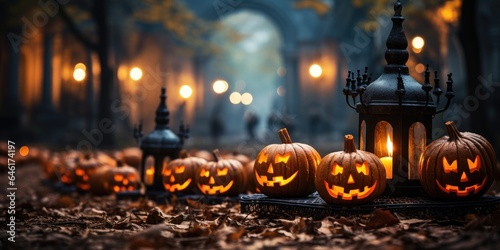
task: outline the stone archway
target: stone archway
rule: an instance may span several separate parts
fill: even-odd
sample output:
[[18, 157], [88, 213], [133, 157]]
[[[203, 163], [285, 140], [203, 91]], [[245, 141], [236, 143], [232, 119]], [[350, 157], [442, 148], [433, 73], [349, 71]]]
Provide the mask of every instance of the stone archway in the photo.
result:
[[[275, 24], [281, 35], [283, 43], [280, 51], [286, 74], [284, 78], [284, 84], [286, 91], [285, 99], [286, 113], [293, 115], [298, 116], [300, 111], [299, 104], [300, 104], [299, 83], [299, 56], [297, 51], [298, 47], [296, 25], [290, 17], [289, 9], [284, 7], [284, 2], [280, 1], [255, 0], [253, 1], [230, 0], [217, 0], [208, 5], [204, 5], [190, 6], [200, 18], [213, 21], [222, 18], [226, 15], [242, 10], [248, 10], [255, 11], [264, 15]], [[205, 56], [199, 56], [194, 58], [195, 71], [197, 82], [197, 89], [204, 90], [199, 92], [207, 92], [210, 87], [204, 78], [204, 69], [209, 58]], [[205, 104], [205, 98], [201, 97], [197, 97], [196, 113], [203, 113]]]

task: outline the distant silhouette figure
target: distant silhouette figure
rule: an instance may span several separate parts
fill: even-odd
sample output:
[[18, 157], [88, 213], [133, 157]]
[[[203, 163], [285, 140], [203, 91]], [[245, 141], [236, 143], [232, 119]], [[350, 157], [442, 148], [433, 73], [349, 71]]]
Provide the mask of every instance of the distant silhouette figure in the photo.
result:
[[219, 145], [219, 140], [220, 136], [222, 136], [225, 130], [224, 125], [219, 114], [214, 114], [211, 119], [210, 124], [210, 133], [213, 141], [215, 145]]
[[255, 131], [257, 126], [259, 122], [259, 119], [256, 113], [252, 110], [247, 110], [244, 114], [244, 120], [247, 133], [248, 136], [250, 141], [254, 141], [256, 139], [256, 135]]

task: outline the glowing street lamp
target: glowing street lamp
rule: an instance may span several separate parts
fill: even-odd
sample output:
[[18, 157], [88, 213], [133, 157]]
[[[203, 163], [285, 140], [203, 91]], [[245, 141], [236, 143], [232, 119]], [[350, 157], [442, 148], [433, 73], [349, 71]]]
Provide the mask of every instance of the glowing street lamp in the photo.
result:
[[193, 91], [191, 87], [188, 85], [185, 85], [181, 86], [181, 87], [179, 91], [180, 96], [184, 98], [185, 99], [189, 99], [187, 98], [191, 97]]
[[241, 96], [241, 103], [245, 105], [249, 105], [251, 104], [253, 100], [253, 96], [249, 93], [243, 93]]
[[227, 91], [229, 86], [227, 82], [223, 80], [216, 80], [213, 84], [213, 89], [215, 93], [220, 94], [221, 94]]
[[423, 38], [419, 36], [417, 36], [412, 39], [412, 43], [413, 51], [416, 53], [420, 53], [422, 50], [425, 44], [425, 42]]
[[80, 68], [75, 68], [73, 74], [74, 79], [79, 82], [85, 79], [86, 75], [86, 73], [84, 69]]
[[317, 78], [321, 76], [322, 74], [322, 69], [320, 65], [316, 64], [312, 64], [309, 69], [309, 73], [312, 77]]
[[229, 99], [231, 103], [237, 105], [235, 104], [239, 104], [242, 100], [242, 95], [238, 92], [233, 92], [229, 97]]
[[131, 69], [130, 74], [129, 74], [132, 80], [137, 81], [141, 79], [143, 75], [143, 74], [142, 70], [138, 67], [135, 67]]

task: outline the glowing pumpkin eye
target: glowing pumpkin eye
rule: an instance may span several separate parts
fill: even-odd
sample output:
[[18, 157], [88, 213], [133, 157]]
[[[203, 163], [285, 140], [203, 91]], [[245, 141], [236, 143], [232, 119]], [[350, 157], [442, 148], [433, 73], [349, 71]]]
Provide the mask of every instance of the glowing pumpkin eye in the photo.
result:
[[356, 163], [356, 168], [358, 173], [363, 173], [365, 175], [369, 175], [369, 169], [366, 165], [366, 162], [364, 162], [361, 164]]
[[289, 159], [290, 155], [290, 153], [287, 153], [283, 155], [279, 154], [277, 154], [275, 158], [275, 163], [287, 163]]
[[227, 175], [228, 171], [228, 168], [223, 168], [225, 169], [217, 169], [217, 175], [219, 176], [223, 176]]
[[340, 164], [339, 166], [337, 162], [335, 162], [333, 167], [332, 170], [331, 174], [334, 175], [342, 174], [343, 172], [343, 167], [340, 166]]
[[114, 180], [117, 182], [119, 182], [123, 180], [124, 178], [125, 177], [119, 174], [117, 174], [114, 176]]
[[209, 175], [209, 171], [208, 171], [203, 168], [202, 167], [200, 174], [201, 177], [209, 177], [210, 173]]
[[259, 156], [258, 163], [266, 163], [268, 159], [268, 154], [266, 153], [261, 153]]
[[470, 159], [467, 159], [468, 165], [471, 173], [477, 171], [481, 168], [481, 161], [479, 155], [477, 155], [473, 163]]
[[177, 166], [176, 165], [175, 170], [174, 172], [178, 174], [181, 173], [183, 173], [185, 170], [185, 166]]
[[446, 158], [444, 156], [443, 158], [443, 171], [446, 173], [455, 172], [453, 173], [458, 173], [457, 164], [457, 160], [455, 160], [450, 164]]
[[172, 171], [171, 169], [164, 169], [164, 175], [169, 176], [171, 175]]

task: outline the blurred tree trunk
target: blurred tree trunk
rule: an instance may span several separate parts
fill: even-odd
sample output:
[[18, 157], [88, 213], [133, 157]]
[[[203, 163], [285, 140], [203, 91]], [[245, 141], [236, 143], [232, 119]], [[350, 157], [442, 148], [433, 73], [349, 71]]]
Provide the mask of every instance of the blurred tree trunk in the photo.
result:
[[[476, 87], [481, 84], [478, 78], [482, 72], [481, 58], [480, 57], [479, 38], [477, 30], [477, 1], [473, 0], [463, 0], [461, 7], [461, 12], [459, 24], [458, 35], [463, 48], [465, 58], [466, 78], [467, 96], [474, 96]], [[479, 108], [471, 112], [469, 118], [470, 130], [479, 132], [487, 138], [493, 138], [494, 134], [491, 131], [490, 121], [482, 122], [476, 122], [483, 120], [487, 117], [484, 101]]]
[[96, 41], [94, 42], [84, 35], [73, 20], [65, 10], [63, 6], [59, 3], [60, 12], [61, 16], [77, 39], [79, 39], [88, 49], [97, 52], [100, 66], [100, 73], [98, 109], [98, 122], [88, 129], [88, 131], [92, 131], [99, 130], [102, 136], [102, 141], [95, 146], [107, 148], [111, 147], [115, 145], [114, 133], [106, 133], [99, 128], [101, 121], [111, 120], [114, 123], [103, 129], [108, 130], [111, 126], [116, 129], [116, 122], [111, 107], [113, 101], [114, 79], [113, 69], [110, 63], [110, 38], [110, 32], [108, 22], [108, 16], [109, 0], [93, 0], [91, 4], [91, 16], [95, 22], [96, 26]]

